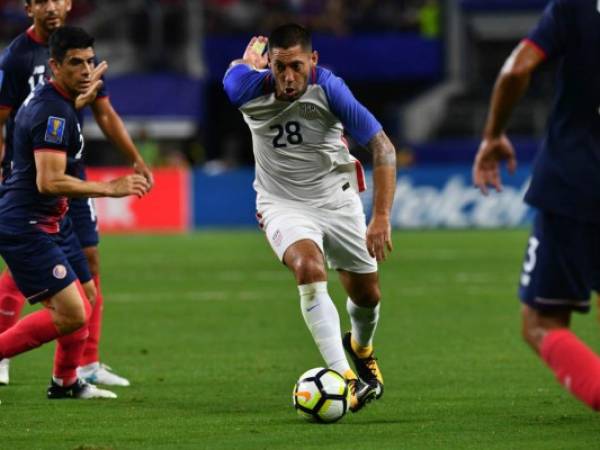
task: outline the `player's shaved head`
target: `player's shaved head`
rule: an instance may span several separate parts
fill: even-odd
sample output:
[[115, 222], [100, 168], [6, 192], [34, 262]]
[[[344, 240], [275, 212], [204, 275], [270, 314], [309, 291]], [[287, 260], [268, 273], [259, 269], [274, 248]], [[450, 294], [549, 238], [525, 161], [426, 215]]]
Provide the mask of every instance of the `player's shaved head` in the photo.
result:
[[275, 28], [269, 37], [269, 52], [274, 48], [282, 48], [287, 49], [299, 45], [305, 52], [312, 52], [312, 38], [310, 32], [305, 28], [300, 25], [293, 23], [289, 23]]
[[81, 28], [77, 27], [65, 26], [56, 30], [51, 36], [49, 40], [50, 55], [54, 59], [59, 62], [63, 61], [68, 51], [72, 49], [86, 49], [94, 46], [94, 38]]

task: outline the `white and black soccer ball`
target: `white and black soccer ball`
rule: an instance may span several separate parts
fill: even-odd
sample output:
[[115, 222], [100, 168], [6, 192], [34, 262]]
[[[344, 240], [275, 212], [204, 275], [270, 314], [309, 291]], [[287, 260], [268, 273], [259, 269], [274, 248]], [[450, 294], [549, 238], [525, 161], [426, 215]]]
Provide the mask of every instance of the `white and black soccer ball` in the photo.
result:
[[333, 370], [319, 367], [308, 370], [300, 376], [294, 388], [293, 395], [293, 404], [299, 415], [310, 421], [325, 423], [330, 423], [338, 421], [345, 415], [349, 408], [351, 395], [347, 382], [339, 373]]

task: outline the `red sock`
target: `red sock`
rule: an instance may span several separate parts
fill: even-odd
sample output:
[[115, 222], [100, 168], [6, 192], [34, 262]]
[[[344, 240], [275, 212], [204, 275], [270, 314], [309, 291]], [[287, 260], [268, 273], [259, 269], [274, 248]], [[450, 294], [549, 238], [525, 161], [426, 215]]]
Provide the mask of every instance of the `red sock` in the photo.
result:
[[[84, 326], [70, 334], [62, 336], [57, 339], [57, 346], [55, 352], [53, 371], [53, 376], [55, 380], [60, 382], [62, 386], [69, 386], [75, 382], [77, 378], [76, 369], [80, 364], [86, 340], [89, 335], [87, 321]], [[91, 313], [91, 306], [80, 283], [77, 282], [78, 289], [83, 300], [86, 312], [86, 317], [89, 322], [89, 317]]]
[[542, 342], [540, 353], [542, 358], [554, 372], [558, 381], [583, 402], [595, 410], [600, 411], [600, 358], [568, 329], [558, 329], [547, 333]]
[[87, 339], [83, 355], [81, 361], [81, 366], [83, 366], [94, 363], [99, 361], [99, 345], [101, 333], [101, 329], [103, 314], [103, 296], [100, 287], [99, 275], [95, 275], [93, 278], [97, 293], [95, 304], [94, 304], [88, 326], [89, 330], [89, 335]]
[[54, 324], [49, 310], [43, 309], [30, 314], [19, 321], [12, 327], [0, 334], [0, 357], [4, 358], [8, 358], [38, 347], [45, 343], [57, 338], [60, 333]]
[[6, 269], [0, 276], [0, 333], [1, 333], [16, 324], [19, 319], [22, 309], [25, 303], [25, 298], [16, 285], [10, 273]]

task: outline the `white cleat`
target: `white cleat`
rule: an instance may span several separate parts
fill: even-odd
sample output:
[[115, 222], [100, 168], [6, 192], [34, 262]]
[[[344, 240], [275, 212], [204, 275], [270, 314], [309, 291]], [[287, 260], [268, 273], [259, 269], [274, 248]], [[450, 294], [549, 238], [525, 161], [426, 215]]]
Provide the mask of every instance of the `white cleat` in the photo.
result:
[[122, 387], [130, 386], [129, 380], [114, 373], [110, 367], [101, 363], [98, 362], [77, 368], [77, 375], [89, 383], [100, 384], [110, 386], [124, 386]]
[[72, 385], [65, 387], [61, 386], [53, 380], [47, 390], [47, 399], [81, 399], [85, 400], [94, 399], [114, 399], [118, 396], [113, 392], [99, 388], [92, 384], [90, 384], [79, 378]]
[[114, 399], [118, 397], [114, 392], [107, 390], [99, 388], [94, 385], [89, 383], [85, 383], [85, 387], [80, 393], [77, 398], [86, 400], [89, 399]]
[[9, 373], [10, 359], [7, 358], [5, 359], [0, 360], [0, 385], [8, 385], [9, 383]]

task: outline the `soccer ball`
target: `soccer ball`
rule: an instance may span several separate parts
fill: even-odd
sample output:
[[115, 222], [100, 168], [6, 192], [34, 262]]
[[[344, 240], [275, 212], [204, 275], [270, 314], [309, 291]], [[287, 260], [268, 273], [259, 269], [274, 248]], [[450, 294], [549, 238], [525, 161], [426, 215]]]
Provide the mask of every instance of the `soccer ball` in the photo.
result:
[[311, 369], [302, 374], [299, 379], [294, 388], [293, 395], [293, 404], [299, 415], [310, 421], [325, 423], [330, 423], [338, 421], [345, 415], [349, 408], [351, 395], [347, 382], [340, 374], [333, 370], [319, 367]]

